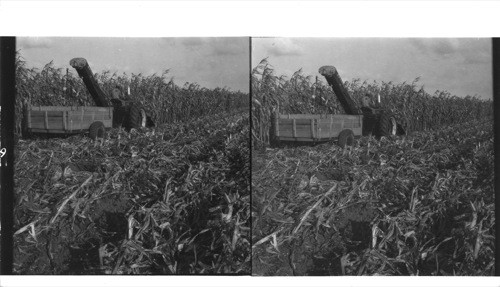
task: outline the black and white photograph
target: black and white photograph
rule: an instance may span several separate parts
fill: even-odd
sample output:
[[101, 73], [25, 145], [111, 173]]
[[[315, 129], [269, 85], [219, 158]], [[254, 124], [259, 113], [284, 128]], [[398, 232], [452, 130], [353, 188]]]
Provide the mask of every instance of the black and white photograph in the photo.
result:
[[206, 0], [0, 1], [0, 286], [131, 286], [286, 286], [500, 286], [500, 267], [496, 247], [500, 222], [497, 215], [500, 162], [500, 126], [497, 112], [500, 108], [500, 39], [498, 35], [500, 2], [483, 0], [439, 1], [252, 0], [220, 1]]
[[416, 276], [493, 276], [495, 272], [495, 221], [492, 44], [491, 38], [269, 38], [252, 38], [252, 274], [258, 276], [322, 276], [393, 275]]
[[13, 274], [66, 275], [227, 274], [251, 274], [250, 212], [249, 37], [167, 38], [77, 37], [16, 37], [16, 71], [15, 170]]

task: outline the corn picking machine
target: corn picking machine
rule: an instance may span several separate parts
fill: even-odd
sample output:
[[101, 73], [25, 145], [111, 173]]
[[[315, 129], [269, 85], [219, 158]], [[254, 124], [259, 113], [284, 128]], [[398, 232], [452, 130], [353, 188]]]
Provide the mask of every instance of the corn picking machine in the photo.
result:
[[146, 112], [142, 105], [136, 101], [128, 101], [115, 97], [111, 99], [103, 92], [93, 75], [87, 61], [83, 58], [75, 58], [70, 61], [70, 65], [75, 68], [78, 74], [82, 79], [85, 85], [97, 106], [75, 106], [71, 107], [51, 106], [32, 106], [27, 102], [24, 107], [23, 132], [23, 136], [30, 136], [34, 134], [60, 134], [58, 135], [69, 134], [88, 133], [90, 138], [104, 137], [107, 129], [113, 128], [124, 127], [127, 131], [133, 128], [148, 127], [154, 126], [153, 122]]
[[377, 137], [405, 134], [404, 127], [396, 122], [394, 115], [389, 111], [382, 108], [369, 107], [369, 106], [358, 107], [355, 102], [350, 96], [341, 79], [335, 67], [331, 66], [324, 66], [319, 69], [319, 73], [325, 77], [328, 83], [332, 88], [346, 114], [280, 114], [279, 110], [275, 110], [272, 115], [271, 131], [270, 132], [272, 145], [283, 143], [317, 143], [331, 141], [336, 141], [341, 147], [354, 144], [354, 140], [359, 137], [373, 135]]

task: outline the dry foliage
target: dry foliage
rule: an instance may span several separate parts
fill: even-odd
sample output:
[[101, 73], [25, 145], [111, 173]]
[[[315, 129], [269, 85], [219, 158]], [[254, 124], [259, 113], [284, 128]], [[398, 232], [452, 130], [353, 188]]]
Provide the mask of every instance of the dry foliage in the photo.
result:
[[[22, 274], [250, 274], [250, 168], [248, 94], [220, 89], [209, 90], [190, 83], [180, 87], [166, 80], [167, 72], [160, 76], [127, 75], [119, 76], [104, 72], [95, 76], [106, 92], [117, 84], [131, 87], [131, 94], [147, 108], [159, 127], [152, 129], [134, 129], [129, 133], [119, 129], [112, 129], [103, 140], [93, 141], [82, 135], [65, 138], [18, 140], [16, 148], [15, 185], [16, 186], [14, 272]], [[94, 105], [81, 80], [70, 73], [64, 74], [49, 63], [41, 71], [26, 68], [25, 63], [18, 57], [17, 76], [17, 101], [18, 117], [22, 101], [26, 99], [35, 105]]]
[[487, 120], [464, 123], [433, 131], [419, 132], [407, 137], [384, 137], [379, 141], [369, 137], [362, 138], [355, 146], [342, 149], [334, 144], [326, 144], [310, 147], [268, 149], [264, 152], [254, 151], [252, 166], [252, 241], [253, 274], [259, 275], [494, 275], [495, 231], [493, 140], [492, 122]]

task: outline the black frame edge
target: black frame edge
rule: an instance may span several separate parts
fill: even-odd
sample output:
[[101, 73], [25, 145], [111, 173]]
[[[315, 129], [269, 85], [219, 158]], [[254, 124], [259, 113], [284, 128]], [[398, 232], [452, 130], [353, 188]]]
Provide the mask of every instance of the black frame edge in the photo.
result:
[[1, 255], [0, 274], [5, 275], [12, 275], [13, 251], [13, 228], [14, 178], [14, 133], [15, 111], [15, 98], [16, 94], [15, 79], [16, 43], [15, 37], [0, 37], [0, 103], [3, 108], [1, 115], [1, 147], [6, 149], [6, 154], [1, 160], [1, 179], [0, 202], [1, 238]]

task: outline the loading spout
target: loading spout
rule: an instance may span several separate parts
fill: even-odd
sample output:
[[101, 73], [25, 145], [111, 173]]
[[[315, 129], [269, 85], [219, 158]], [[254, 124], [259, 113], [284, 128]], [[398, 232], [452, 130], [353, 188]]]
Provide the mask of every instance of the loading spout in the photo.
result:
[[360, 112], [356, 104], [349, 95], [346, 88], [344, 86], [342, 80], [339, 75], [336, 68], [333, 66], [324, 66], [319, 69], [319, 73], [325, 77], [328, 83], [332, 88], [340, 103], [344, 109], [345, 113], [351, 115], [359, 115]]
[[105, 93], [103, 92], [95, 79], [86, 59], [82, 58], [74, 58], [70, 61], [70, 65], [75, 68], [88, 90], [97, 106], [102, 107], [109, 107], [110, 104]]

